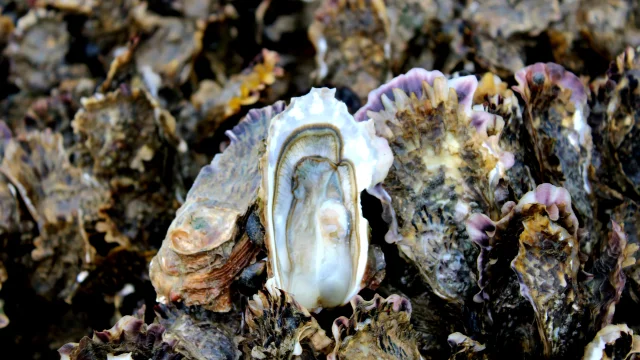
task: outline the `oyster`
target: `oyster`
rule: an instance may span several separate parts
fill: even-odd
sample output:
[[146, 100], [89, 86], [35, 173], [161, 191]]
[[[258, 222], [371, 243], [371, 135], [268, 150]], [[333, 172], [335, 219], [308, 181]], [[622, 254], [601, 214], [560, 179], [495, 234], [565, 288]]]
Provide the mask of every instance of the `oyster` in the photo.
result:
[[134, 54], [136, 65], [140, 73], [151, 72], [160, 76], [163, 85], [172, 86], [178, 86], [183, 84], [191, 73], [195, 58], [200, 52], [202, 48], [202, 41], [206, 24], [203, 20], [196, 20], [168, 17], [160, 17], [146, 10], [146, 3], [142, 3], [132, 12], [135, 19], [144, 30], [153, 34], [137, 48]]
[[62, 144], [62, 136], [47, 129], [43, 132], [29, 132], [24, 140], [12, 139], [6, 145], [4, 157], [0, 166], [0, 173], [6, 177], [25, 205], [31, 217], [37, 226], [39, 234], [33, 241], [34, 248], [30, 256], [37, 266], [31, 280], [36, 292], [46, 296], [58, 294], [57, 288], [61, 285], [65, 288], [60, 295], [64, 297], [69, 296], [76, 283], [76, 278], [84, 270], [88, 270], [92, 267], [96, 250], [90, 242], [87, 231], [99, 219], [98, 209], [106, 203], [108, 194], [106, 189], [96, 179], [70, 164], [67, 158], [67, 153]]
[[472, 339], [465, 335], [458, 332], [456, 332], [449, 335], [448, 340], [449, 343], [452, 348], [452, 355], [448, 360], [461, 360], [466, 359], [470, 360], [475, 359], [488, 359], [486, 355], [482, 352], [487, 348], [484, 345]]
[[331, 360], [348, 359], [360, 359], [370, 357], [387, 360], [402, 359], [422, 359], [417, 346], [417, 336], [410, 323], [411, 307], [409, 300], [397, 295], [391, 295], [385, 299], [376, 294], [370, 302], [357, 295], [350, 301], [354, 312], [351, 318], [341, 317], [334, 321], [332, 330], [336, 343], [332, 353], [327, 357]]
[[[149, 238], [150, 233], [160, 234], [170, 222], [178, 205], [174, 199], [174, 188], [178, 180], [171, 175], [171, 167], [176, 160], [177, 152], [187, 150], [183, 140], [177, 136], [175, 120], [168, 111], [160, 108], [156, 100], [145, 91], [123, 85], [118, 90], [103, 95], [99, 93], [92, 97], [83, 99], [82, 108], [76, 113], [72, 123], [73, 130], [78, 137], [78, 142], [73, 150], [76, 164], [110, 187], [111, 193], [109, 204], [101, 209], [102, 221], [98, 226], [100, 231], [105, 233], [107, 242], [117, 243], [128, 247], [132, 241]], [[152, 194], [144, 189], [155, 189]]]
[[389, 32], [390, 25], [386, 10], [385, 2], [381, 0], [324, 0], [315, 14], [315, 21], [309, 28], [309, 36], [316, 49], [317, 68], [315, 76], [320, 80], [324, 80], [337, 86], [350, 86], [363, 102], [368, 93], [386, 80], [389, 73], [390, 43]]
[[594, 244], [599, 240], [595, 238], [595, 222], [589, 220], [594, 218], [592, 186], [589, 177], [593, 145], [590, 126], [586, 123], [589, 110], [585, 87], [575, 75], [554, 63], [536, 63], [517, 72], [515, 76], [518, 85], [513, 89], [521, 94], [525, 102], [524, 123], [530, 136], [537, 161], [531, 170], [539, 183], [549, 183], [566, 188], [570, 192], [572, 203], [576, 208], [578, 217], [590, 236], [583, 240], [580, 245], [582, 250], [587, 254], [591, 252]]
[[[578, 284], [578, 272], [581, 264], [578, 254], [578, 221], [571, 207], [571, 198], [567, 190], [548, 184], [543, 184], [522, 197], [517, 205], [513, 202], [506, 203], [503, 208], [503, 218], [496, 222], [492, 221], [484, 214], [474, 214], [468, 219], [467, 226], [471, 239], [481, 247], [481, 253], [478, 258], [479, 285], [481, 289], [475, 299], [486, 303], [495, 338], [492, 343], [505, 345], [507, 351], [534, 355], [541, 350], [545, 357], [562, 356], [576, 350], [575, 346], [579, 344], [584, 318], [580, 315], [585, 307]], [[531, 333], [534, 322], [538, 325], [538, 337]], [[532, 320], [532, 308], [536, 321]]]
[[176, 341], [172, 340], [166, 341], [162, 339], [166, 329], [158, 323], [147, 325], [144, 321], [133, 316], [126, 316], [121, 319], [110, 329], [94, 333], [93, 338], [85, 337], [78, 343], [69, 343], [63, 346], [58, 350], [61, 360], [90, 360], [113, 359], [136, 359], [140, 358], [156, 360], [173, 359], [181, 359], [180, 354], [175, 351]]
[[284, 110], [284, 102], [279, 102], [271, 106], [250, 112], [232, 131], [226, 133], [232, 141], [222, 154], [216, 155], [210, 164], [202, 169], [168, 230], [160, 250], [150, 265], [150, 277], [158, 295], [158, 301], [164, 303], [181, 300], [187, 305], [201, 305], [211, 310], [228, 311], [231, 305], [229, 287], [234, 278], [256, 257], [262, 242], [258, 232], [250, 229], [261, 226], [257, 218], [249, 215], [253, 212], [262, 178], [258, 167], [263, 150], [260, 145], [267, 136], [267, 130], [272, 118]]
[[597, 333], [592, 342], [587, 345], [584, 352], [583, 360], [616, 360], [637, 359], [640, 353], [640, 336], [636, 335], [626, 324], [619, 324], [617, 325], [608, 325]]
[[360, 191], [370, 190], [385, 178], [392, 161], [392, 155], [386, 140], [376, 136], [372, 122], [356, 122], [348, 112], [345, 104], [335, 99], [335, 89], [314, 89], [303, 97], [293, 98], [290, 105], [271, 122], [263, 164], [263, 182], [261, 191], [264, 201], [263, 214], [270, 260], [270, 269], [275, 279], [275, 286], [291, 293], [303, 307], [313, 310], [324, 307], [333, 307], [346, 303], [362, 288], [369, 248], [369, 222], [363, 217], [360, 202]]
[[70, 77], [80, 77], [77, 75], [88, 75], [88, 70], [85, 65], [70, 66], [66, 64], [65, 57], [70, 48], [71, 38], [61, 14], [39, 8], [32, 10], [20, 19], [10, 42], [5, 51], [6, 55], [11, 59], [11, 79], [20, 88], [32, 93], [45, 93], [62, 79]]
[[388, 140], [395, 155], [394, 163], [382, 187], [375, 192], [387, 208], [383, 216], [391, 225], [386, 237], [387, 242], [397, 242], [402, 252], [418, 266], [423, 276], [434, 292], [444, 299], [461, 304], [474, 288], [475, 280], [471, 268], [475, 260], [475, 249], [467, 237], [463, 222], [472, 212], [498, 212], [497, 203], [504, 200], [501, 186], [507, 170], [513, 165], [513, 155], [501, 149], [497, 141], [504, 122], [501, 117], [482, 111], [471, 111], [472, 101], [477, 85], [476, 77], [469, 76], [448, 80], [438, 71], [428, 71], [417, 68], [395, 78], [370, 94], [368, 103], [354, 115], [360, 121], [369, 117], [374, 121], [377, 134]]
[[266, 283], [266, 290], [258, 292], [248, 304], [245, 313], [245, 319], [250, 331], [243, 346], [246, 357], [261, 359], [287, 359], [297, 355], [306, 358], [314, 358], [318, 355], [328, 351], [332, 342], [309, 312], [292, 298], [290, 294], [276, 288], [273, 278]]

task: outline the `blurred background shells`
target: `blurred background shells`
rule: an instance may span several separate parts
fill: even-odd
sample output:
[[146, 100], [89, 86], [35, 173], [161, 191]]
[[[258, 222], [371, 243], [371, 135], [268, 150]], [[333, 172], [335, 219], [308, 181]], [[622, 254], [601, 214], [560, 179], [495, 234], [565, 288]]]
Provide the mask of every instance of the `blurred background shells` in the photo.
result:
[[[377, 0], [0, 0], [0, 345], [5, 353], [36, 359], [353, 359], [365, 357], [415, 359], [632, 359], [640, 357], [640, 163], [640, 3], [633, 1]], [[377, 135], [387, 140], [395, 158], [387, 178], [361, 195], [362, 214], [368, 221], [370, 244], [362, 291], [347, 304], [314, 312], [303, 307], [293, 294], [272, 285], [259, 190], [270, 119], [283, 111], [292, 98], [308, 94], [313, 86], [336, 88], [334, 95], [358, 121], [372, 121]]]

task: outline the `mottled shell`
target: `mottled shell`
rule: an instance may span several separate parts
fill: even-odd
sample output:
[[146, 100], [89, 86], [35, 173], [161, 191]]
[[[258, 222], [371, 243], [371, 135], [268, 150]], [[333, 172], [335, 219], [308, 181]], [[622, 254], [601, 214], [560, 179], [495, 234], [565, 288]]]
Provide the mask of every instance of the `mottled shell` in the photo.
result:
[[394, 163], [383, 185], [376, 193], [386, 208], [383, 217], [391, 225], [386, 237], [387, 242], [397, 242], [403, 253], [417, 264], [422, 274], [435, 293], [449, 301], [462, 303], [473, 289], [475, 282], [472, 267], [475, 261], [475, 249], [465, 233], [464, 222], [469, 214], [478, 211], [497, 212], [499, 202], [503, 201], [502, 183], [506, 171], [513, 163], [513, 155], [501, 149], [498, 142], [503, 123], [502, 117], [482, 111], [473, 111], [471, 107], [478, 80], [472, 75], [448, 80], [438, 71], [428, 71], [417, 68], [395, 78], [370, 94], [368, 103], [355, 114], [358, 121], [370, 118], [374, 121], [377, 134], [388, 140], [394, 153]]
[[531, 163], [532, 171], [538, 183], [550, 183], [557, 186], [561, 186], [568, 190], [580, 221], [584, 224], [591, 237], [584, 240], [581, 247], [584, 252], [590, 253], [594, 243], [597, 243], [594, 222], [588, 220], [594, 218], [592, 206], [592, 188], [589, 177], [593, 145], [590, 126], [586, 123], [589, 110], [587, 104], [586, 89], [577, 76], [565, 70], [562, 66], [552, 63], [537, 63], [518, 71], [515, 75], [518, 86], [512, 88], [523, 96], [525, 103], [523, 117], [525, 126], [529, 134], [536, 159]]
[[350, 88], [357, 94], [361, 101], [365, 100], [368, 93], [377, 87], [387, 79], [391, 52], [390, 35], [390, 24], [386, 8], [385, 2], [381, 0], [344, 0], [338, 1], [324, 0], [316, 10], [314, 23], [309, 27], [309, 36], [316, 49], [317, 70], [315, 74], [316, 78], [337, 86], [345, 86]]
[[262, 143], [267, 135], [267, 130], [272, 118], [284, 110], [284, 102], [279, 102], [271, 106], [250, 112], [233, 130], [227, 133], [231, 142], [224, 152], [215, 156], [211, 164], [203, 168], [192, 186], [182, 207], [178, 210], [160, 250], [150, 264], [150, 275], [160, 302], [183, 300], [187, 305], [202, 305], [212, 310], [225, 311], [230, 310], [229, 287], [235, 276], [254, 259], [262, 243], [254, 244], [248, 235], [251, 231], [243, 231], [257, 198], [262, 176], [259, 170], [260, 159], [263, 153]]
[[291, 293], [301, 305], [309, 309], [337, 306], [346, 303], [361, 289], [367, 263], [369, 222], [363, 217], [360, 202], [360, 191], [372, 188], [385, 178], [393, 157], [386, 140], [375, 136], [372, 122], [356, 122], [348, 112], [345, 104], [334, 99], [335, 89], [313, 89], [304, 97], [294, 98], [286, 110], [274, 118], [269, 129], [266, 154], [263, 160], [263, 186], [264, 216], [271, 271], [275, 280], [275, 286]]
[[[473, 214], [466, 223], [470, 238], [482, 248], [478, 260], [479, 284], [481, 291], [476, 297], [476, 301], [486, 302], [499, 336], [511, 337], [526, 333], [529, 328], [526, 324], [532, 324], [529, 307], [521, 301], [526, 298], [534, 311], [540, 341], [533, 334], [526, 334], [528, 346], [521, 345], [522, 339], [506, 340], [505, 345], [519, 352], [533, 352], [540, 351], [546, 356], [561, 356], [575, 350], [579, 337], [576, 332], [582, 320], [580, 314], [584, 308], [580, 295], [577, 276], [580, 268], [579, 249], [577, 236], [578, 221], [571, 207], [571, 198], [567, 190], [548, 184], [541, 184], [533, 191], [526, 193], [518, 203], [508, 202], [503, 208], [503, 218], [496, 222], [481, 214]], [[515, 284], [519, 284], [519, 292], [523, 298], [514, 293]], [[539, 341], [542, 346], [537, 350], [534, 345]]]
[[272, 278], [265, 285], [266, 289], [258, 292], [248, 303], [245, 313], [245, 318], [249, 331], [247, 338], [242, 346], [247, 358], [268, 359], [287, 359], [299, 356], [313, 359], [320, 355], [329, 351], [332, 341], [318, 323], [315, 318], [288, 293], [275, 287], [275, 283]]
[[411, 312], [411, 305], [408, 299], [394, 294], [385, 299], [376, 294], [372, 300], [366, 301], [358, 295], [352, 299], [353, 314], [350, 318], [342, 317], [335, 320], [332, 327], [333, 335], [336, 343], [332, 353], [327, 357], [330, 360], [372, 358], [389, 360], [402, 359], [422, 359], [417, 344], [417, 335], [410, 322]]

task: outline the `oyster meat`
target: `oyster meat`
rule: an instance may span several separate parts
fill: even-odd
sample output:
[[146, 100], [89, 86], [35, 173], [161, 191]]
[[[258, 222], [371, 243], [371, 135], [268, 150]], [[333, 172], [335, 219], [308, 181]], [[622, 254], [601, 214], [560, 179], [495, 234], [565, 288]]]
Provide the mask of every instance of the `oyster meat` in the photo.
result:
[[338, 306], [347, 302], [361, 289], [366, 267], [369, 248], [368, 221], [363, 217], [360, 202], [360, 191], [371, 189], [385, 178], [392, 161], [392, 155], [387, 141], [375, 135], [373, 122], [356, 122], [348, 112], [345, 104], [335, 99], [335, 89], [314, 89], [303, 97], [293, 98], [290, 105], [272, 120], [267, 141], [267, 149], [263, 161], [263, 181], [264, 217], [271, 268], [276, 287], [291, 293], [300, 304], [309, 309]]

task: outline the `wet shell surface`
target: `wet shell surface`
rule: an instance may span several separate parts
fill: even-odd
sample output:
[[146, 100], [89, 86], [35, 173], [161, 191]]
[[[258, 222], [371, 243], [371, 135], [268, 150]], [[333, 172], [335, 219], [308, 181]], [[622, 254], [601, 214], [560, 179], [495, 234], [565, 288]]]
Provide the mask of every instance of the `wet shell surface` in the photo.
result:
[[261, 240], [251, 237], [252, 229], [260, 226], [256, 218], [249, 216], [256, 201], [261, 180], [259, 165], [263, 149], [260, 145], [265, 139], [270, 120], [284, 109], [284, 102], [279, 102], [271, 106], [250, 112], [233, 130], [228, 132], [231, 143], [223, 153], [216, 155], [210, 165], [204, 167], [200, 172], [170, 227], [162, 246], [150, 266], [150, 276], [161, 303], [183, 300], [187, 305], [202, 305], [209, 310], [228, 311], [231, 305], [229, 287], [235, 276], [254, 259], [259, 249]]
[[267, 151], [263, 160], [263, 180], [264, 218], [271, 269], [276, 286], [292, 294], [300, 304], [309, 309], [338, 306], [347, 302], [361, 289], [366, 266], [369, 241], [368, 222], [363, 216], [360, 204], [360, 191], [371, 189], [385, 178], [392, 161], [392, 155], [386, 140], [376, 136], [372, 122], [356, 122], [348, 112], [345, 104], [335, 99], [335, 89], [314, 89], [303, 97], [293, 98], [290, 105], [271, 121], [267, 143]]
[[465, 233], [464, 220], [473, 212], [497, 212], [497, 202], [502, 201], [503, 193], [501, 184], [505, 177], [505, 171], [513, 165], [513, 155], [501, 149], [498, 140], [504, 122], [500, 116], [486, 112], [472, 110], [472, 100], [478, 83], [474, 76], [465, 76], [449, 80], [440, 72], [416, 68], [396, 78], [369, 94], [368, 103], [354, 115], [360, 121], [370, 118], [375, 123], [376, 133], [388, 140], [394, 155], [394, 163], [382, 187], [377, 188], [375, 193], [381, 200], [386, 210], [382, 217], [391, 225], [386, 237], [387, 242], [397, 242], [404, 255], [417, 264], [424, 278], [439, 297], [461, 304], [475, 286], [472, 268], [475, 262], [475, 249]]

